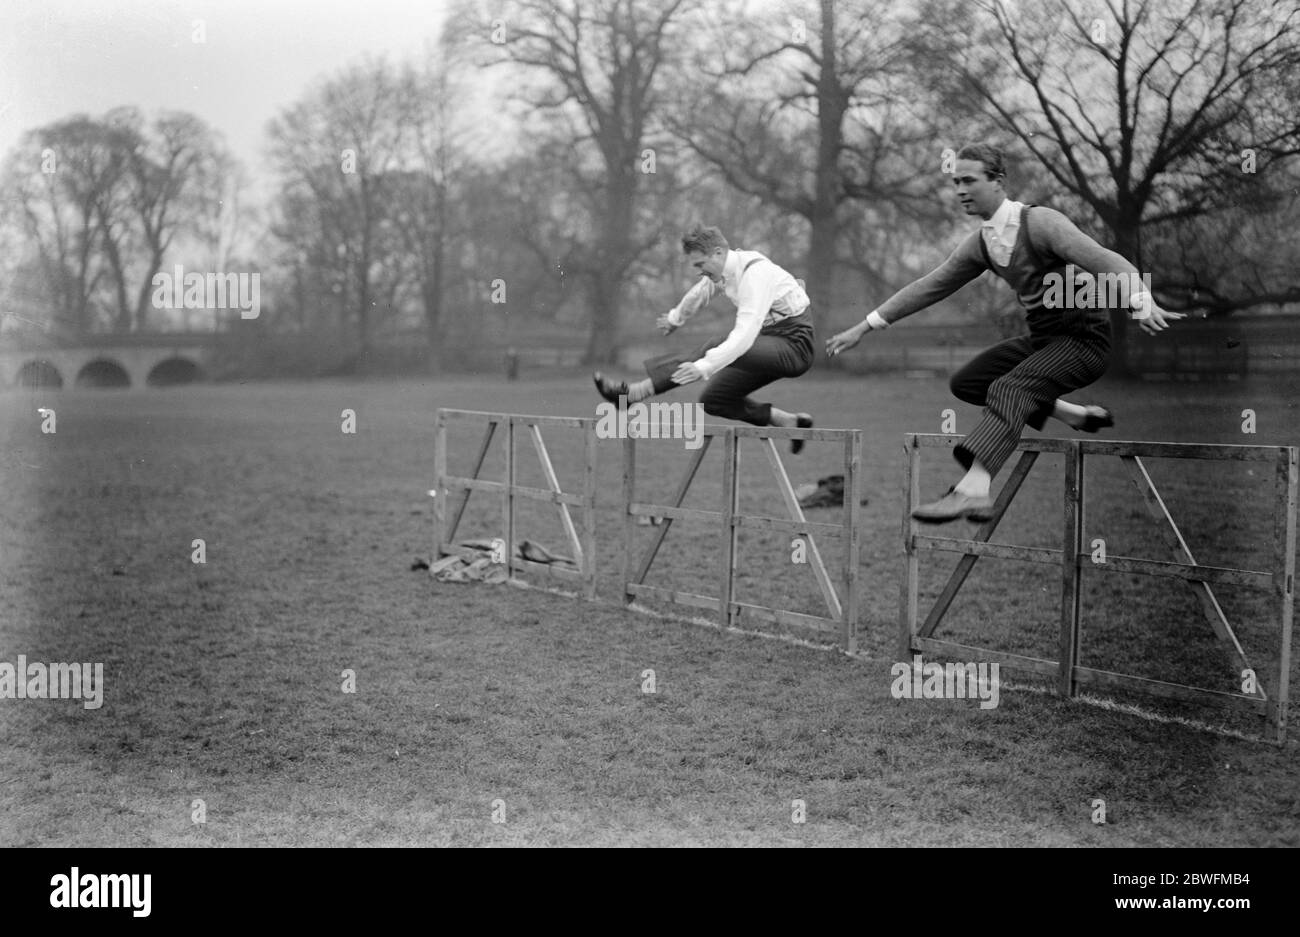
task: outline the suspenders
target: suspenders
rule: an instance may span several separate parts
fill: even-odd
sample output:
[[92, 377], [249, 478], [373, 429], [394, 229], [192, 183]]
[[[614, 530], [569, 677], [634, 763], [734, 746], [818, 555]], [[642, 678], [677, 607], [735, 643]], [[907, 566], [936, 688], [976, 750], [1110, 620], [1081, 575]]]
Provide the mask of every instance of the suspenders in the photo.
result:
[[[747, 262], [743, 268], [740, 275], [737, 279], [737, 295], [739, 295], [739, 286], [743, 278], [744, 274], [749, 268], [765, 259], [762, 257], [756, 257]], [[788, 316], [782, 316], [775, 321], [779, 322], [792, 318], [796, 318], [798, 315], [790, 315]]]
[[737, 279], [737, 291], [739, 288], [740, 283], [743, 279], [743, 276], [746, 271], [755, 264], [759, 262], [765, 258], [757, 257], [746, 263]]

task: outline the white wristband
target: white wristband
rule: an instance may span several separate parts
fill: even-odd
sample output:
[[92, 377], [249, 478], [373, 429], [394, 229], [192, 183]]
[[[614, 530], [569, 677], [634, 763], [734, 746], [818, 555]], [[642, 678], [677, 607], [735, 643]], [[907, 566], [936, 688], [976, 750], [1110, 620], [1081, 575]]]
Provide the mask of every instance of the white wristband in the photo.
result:
[[887, 328], [890, 324], [874, 309], [866, 318], [866, 322], [872, 330], [882, 330]]
[[1130, 299], [1130, 307], [1132, 311], [1132, 318], [1135, 320], [1143, 320], [1149, 318], [1151, 313], [1150, 308], [1152, 304], [1152, 298], [1150, 293], [1146, 291], [1142, 291], [1133, 295]]

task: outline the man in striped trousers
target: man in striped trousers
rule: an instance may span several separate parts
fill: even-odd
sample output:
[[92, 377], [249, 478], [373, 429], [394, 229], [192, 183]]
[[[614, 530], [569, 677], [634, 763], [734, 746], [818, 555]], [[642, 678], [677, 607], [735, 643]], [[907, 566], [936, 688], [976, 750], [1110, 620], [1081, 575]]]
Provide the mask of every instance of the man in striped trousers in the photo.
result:
[[[952, 182], [965, 212], [985, 219], [981, 229], [968, 236], [937, 269], [898, 291], [858, 324], [830, 338], [825, 346], [832, 357], [856, 345], [866, 332], [881, 329], [944, 298], [988, 269], [1011, 285], [1027, 315], [1029, 335], [1002, 342], [977, 356], [954, 375], [949, 386], [959, 399], [985, 408], [981, 422], [953, 451], [966, 473], [945, 496], [912, 512], [914, 519], [939, 524], [964, 517], [981, 523], [992, 516], [991, 481], [1016, 448], [1025, 424], [1040, 430], [1050, 416], [1088, 433], [1113, 425], [1113, 416], [1105, 408], [1068, 403], [1062, 395], [1089, 385], [1104, 375], [1110, 359], [1109, 309], [1113, 303], [1130, 310], [1145, 331], [1155, 334], [1183, 315], [1158, 309], [1135, 267], [1118, 254], [1102, 247], [1056, 210], [1009, 200], [1004, 192], [1005, 166], [1002, 151], [985, 143], [965, 146], [958, 153]], [[1103, 285], [1120, 287], [1099, 302]], [[1079, 291], [1091, 281], [1094, 289]]]

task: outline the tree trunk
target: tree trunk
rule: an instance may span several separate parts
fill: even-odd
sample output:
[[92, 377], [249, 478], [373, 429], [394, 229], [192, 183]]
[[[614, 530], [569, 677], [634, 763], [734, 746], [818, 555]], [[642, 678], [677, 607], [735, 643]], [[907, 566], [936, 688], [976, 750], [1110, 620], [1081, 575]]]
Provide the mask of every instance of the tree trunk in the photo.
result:
[[612, 361], [617, 343], [617, 307], [621, 276], [603, 267], [592, 274], [592, 307], [591, 328], [586, 349], [583, 358], [583, 363], [589, 365], [607, 364]]
[[435, 186], [434, 216], [439, 220], [432, 234], [432, 247], [427, 270], [428, 274], [422, 285], [428, 345], [426, 367], [430, 373], [440, 372], [446, 363], [443, 359], [444, 336], [443, 321], [443, 298], [445, 278], [446, 233], [444, 226], [446, 215], [446, 187], [440, 183]]
[[427, 349], [426, 367], [430, 373], [438, 373], [444, 365], [442, 354], [444, 343], [442, 315], [442, 298], [444, 271], [443, 253], [440, 236], [432, 260], [431, 275], [422, 288], [425, 317]]
[[106, 210], [102, 204], [98, 204], [96, 210], [99, 229], [99, 238], [103, 252], [108, 262], [117, 309], [115, 332], [129, 333], [132, 327], [133, 313], [128, 297], [122, 258], [119, 248], [110, 231], [111, 224], [106, 215]]
[[[1135, 371], [1130, 356], [1131, 337], [1129, 309], [1111, 309], [1110, 314], [1112, 341], [1112, 373], [1125, 377], [1134, 377]], [[1113, 230], [1113, 237], [1116, 251], [1136, 266], [1141, 273], [1140, 241], [1139, 228], [1135, 220], [1122, 217]]]
[[630, 244], [636, 181], [632, 157], [622, 158], [617, 155], [621, 150], [617, 145], [606, 150], [608, 182], [610, 192], [601, 226], [601, 243], [597, 255], [597, 266], [593, 273], [591, 330], [582, 362], [587, 365], [610, 363], [617, 345], [620, 305], [623, 289], [623, 281], [632, 258]]
[[132, 327], [133, 313], [128, 297], [121, 257], [116, 243], [106, 235], [102, 238], [105, 251], [113, 277], [113, 284], [117, 307], [117, 324], [116, 331], [124, 333], [130, 333]]
[[78, 265], [76, 281], [76, 291], [74, 312], [76, 329], [79, 336], [87, 335], [91, 331], [89, 294], [90, 290], [89, 274], [90, 258], [93, 247], [89, 216], [83, 214], [83, 225], [78, 246]]
[[371, 298], [370, 267], [368, 245], [365, 245], [357, 267], [358, 297], [357, 309], [358, 319], [358, 359], [368, 354], [370, 347], [370, 306]]
[[435, 294], [436, 290], [431, 286], [425, 286], [422, 290], [425, 313], [426, 347], [426, 371], [431, 374], [438, 374], [444, 366], [443, 355], [444, 338], [441, 320], [440, 303]]
[[817, 82], [818, 154], [811, 211], [808, 216], [811, 230], [806, 265], [807, 289], [816, 323], [821, 322], [824, 331], [833, 325], [832, 309], [838, 237], [837, 207], [841, 184], [839, 159], [843, 141], [843, 124], [847, 101], [837, 73], [834, 0], [821, 0], [820, 46], [822, 59]]
[[[138, 293], [135, 311], [135, 331], [142, 332], [146, 330], [148, 323], [150, 304], [153, 291], [153, 279], [161, 269], [163, 258], [163, 252], [155, 250], [151, 252], [150, 264]], [[179, 289], [179, 283], [175, 286]]]

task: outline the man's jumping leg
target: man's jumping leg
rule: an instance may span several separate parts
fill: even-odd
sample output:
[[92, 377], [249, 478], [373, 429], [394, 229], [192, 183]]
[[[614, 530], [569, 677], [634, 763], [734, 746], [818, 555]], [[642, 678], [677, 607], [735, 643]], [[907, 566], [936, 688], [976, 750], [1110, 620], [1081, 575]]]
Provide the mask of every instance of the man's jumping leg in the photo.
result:
[[[766, 402], [755, 401], [750, 394], [778, 379], [798, 377], [808, 370], [812, 362], [812, 340], [805, 341], [778, 335], [760, 334], [751, 348], [735, 362], [712, 377], [700, 399], [707, 414], [748, 423], [752, 425], [811, 428], [815, 423], [808, 413], [786, 411]], [[803, 449], [804, 439], [791, 440], [791, 452], [797, 454]]]
[[[991, 479], [1016, 449], [1025, 424], [1040, 430], [1049, 416], [1080, 420], [1078, 428], [1111, 424], [1110, 413], [1102, 408], [1086, 408], [1060, 401], [1060, 395], [1092, 383], [1106, 371], [1107, 354], [1091, 342], [1068, 338], [1055, 341], [1027, 355], [1009, 371], [987, 384], [984, 395], [986, 407], [982, 420], [953, 453], [967, 471], [963, 478], [940, 500], [918, 507], [911, 516], [923, 522], [940, 523], [963, 518], [982, 523], [990, 518], [993, 501], [990, 495]], [[1009, 347], [998, 346], [997, 357], [1004, 361], [1015, 357]], [[954, 392], [960, 388], [959, 374], [953, 381]]]
[[609, 402], [617, 404], [621, 395], [626, 397], [629, 404], [641, 401], [655, 395], [665, 393], [679, 386], [672, 381], [671, 376], [681, 364], [698, 360], [709, 350], [725, 340], [725, 335], [710, 339], [696, 348], [683, 352], [674, 352], [648, 359], [643, 363], [648, 377], [637, 382], [615, 381], [597, 371], [593, 376], [599, 394]]

